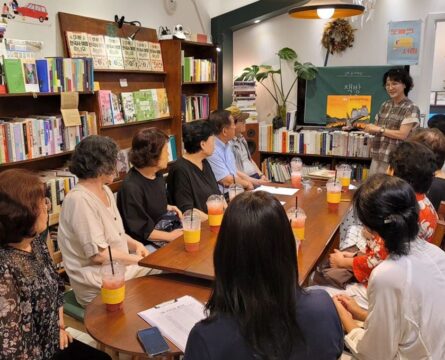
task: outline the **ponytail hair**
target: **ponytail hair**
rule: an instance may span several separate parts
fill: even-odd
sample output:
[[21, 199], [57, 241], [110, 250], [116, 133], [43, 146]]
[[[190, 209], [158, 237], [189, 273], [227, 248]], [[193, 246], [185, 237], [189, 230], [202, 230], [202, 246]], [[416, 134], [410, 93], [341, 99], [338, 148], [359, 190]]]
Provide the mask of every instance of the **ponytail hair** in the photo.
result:
[[410, 185], [405, 181], [394, 176], [390, 176], [383, 174], [378, 174], [369, 178], [357, 191], [354, 195], [353, 203], [355, 213], [362, 223], [371, 230], [376, 232], [383, 238], [386, 248], [391, 255], [407, 255], [409, 251], [409, 245], [411, 241], [415, 240], [419, 230], [418, 219], [419, 208], [414, 191]]

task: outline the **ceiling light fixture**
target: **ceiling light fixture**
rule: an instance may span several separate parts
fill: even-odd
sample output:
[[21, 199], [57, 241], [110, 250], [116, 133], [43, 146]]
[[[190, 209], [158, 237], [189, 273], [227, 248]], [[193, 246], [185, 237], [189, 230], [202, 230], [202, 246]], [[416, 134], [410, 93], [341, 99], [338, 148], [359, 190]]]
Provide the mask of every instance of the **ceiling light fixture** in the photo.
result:
[[342, 18], [360, 15], [365, 11], [365, 7], [361, 5], [355, 4], [350, 0], [311, 0], [304, 5], [294, 8], [289, 11], [289, 16], [300, 19], [331, 19]]

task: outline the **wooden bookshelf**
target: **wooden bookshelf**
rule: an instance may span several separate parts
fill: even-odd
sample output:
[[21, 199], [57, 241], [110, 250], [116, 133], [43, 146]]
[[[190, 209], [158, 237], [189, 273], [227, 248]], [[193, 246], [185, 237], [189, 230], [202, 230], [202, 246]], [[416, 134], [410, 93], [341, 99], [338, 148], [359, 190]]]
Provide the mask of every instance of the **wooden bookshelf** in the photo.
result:
[[260, 151], [260, 154], [262, 158], [263, 161], [265, 157], [274, 156], [296, 157], [305, 158], [314, 158], [329, 159], [352, 160], [370, 162], [372, 158], [364, 157], [348, 156], [334, 155], [330, 155], [308, 154], [294, 153], [290, 152], [286, 153], [276, 152]]
[[217, 84], [217, 81], [198, 81], [194, 82], [183, 82], [182, 85], [184, 86], [191, 85], [212, 84]]
[[[30, 97], [34, 98], [50, 96], [59, 96], [62, 94], [59, 92], [28, 92], [24, 93], [20, 93], [10, 94], [11, 93], [4, 94], [0, 94], [0, 98], [22, 97]], [[94, 91], [82, 91], [77, 93], [79, 93], [79, 95], [89, 95], [94, 94]]]

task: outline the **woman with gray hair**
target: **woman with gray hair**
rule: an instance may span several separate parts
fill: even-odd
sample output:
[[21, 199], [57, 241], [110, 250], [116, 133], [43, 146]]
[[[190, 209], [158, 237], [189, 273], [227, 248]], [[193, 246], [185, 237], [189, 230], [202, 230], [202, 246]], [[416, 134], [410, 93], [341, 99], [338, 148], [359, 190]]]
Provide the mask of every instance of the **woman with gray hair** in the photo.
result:
[[101, 282], [100, 268], [102, 263], [109, 260], [108, 247], [110, 246], [113, 259], [126, 266], [126, 280], [140, 276], [146, 275], [149, 269], [140, 267], [136, 264], [149, 253], [143, 245], [126, 234], [113, 194], [107, 185], [113, 182], [116, 172], [116, 165], [118, 150], [116, 143], [109, 137], [93, 135], [81, 141], [75, 148], [69, 167], [70, 171], [79, 178], [79, 182], [68, 194], [64, 200], [59, 220], [58, 239], [59, 245], [62, 252], [65, 267], [78, 302], [84, 307], [100, 292]]

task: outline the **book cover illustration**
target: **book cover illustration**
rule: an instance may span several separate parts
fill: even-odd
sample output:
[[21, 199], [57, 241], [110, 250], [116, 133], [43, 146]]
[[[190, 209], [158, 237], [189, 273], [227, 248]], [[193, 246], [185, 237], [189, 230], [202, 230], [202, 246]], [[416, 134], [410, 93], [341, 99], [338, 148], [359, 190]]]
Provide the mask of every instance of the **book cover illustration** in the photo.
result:
[[121, 95], [122, 108], [125, 122], [132, 122], [136, 121], [136, 116], [135, 105], [134, 101], [133, 94], [132, 92], [123, 92], [119, 95]]
[[124, 67], [127, 70], [138, 70], [137, 56], [136, 51], [136, 46], [134, 41], [128, 39], [122, 38], [120, 39], [121, 43], [122, 53], [123, 57]]
[[107, 54], [105, 46], [104, 36], [100, 35], [96, 35], [88, 34], [88, 40], [91, 56], [93, 59], [94, 69], [100, 70], [101, 69], [108, 69], [108, 61]]
[[116, 37], [104, 36], [105, 46], [107, 56], [108, 60], [108, 65], [109, 69], [124, 69], [124, 65], [123, 60], [120, 39]]
[[165, 88], [158, 88], [160, 89], [156, 89], [157, 101], [157, 105], [158, 109], [159, 117], [166, 117], [170, 116], [168, 100], [167, 93]]
[[110, 97], [111, 111], [113, 120], [113, 124], [121, 124], [125, 123], [125, 122], [122, 115], [121, 108], [118, 95], [114, 94], [115, 93], [110, 92]]
[[66, 36], [68, 47], [69, 55], [71, 58], [82, 57], [91, 57], [89, 42], [88, 38], [88, 34], [84, 32], [73, 32], [67, 31]]
[[326, 123], [326, 128], [342, 128], [345, 130], [361, 130], [370, 122], [371, 104], [371, 95], [329, 95], [327, 98]]
[[162, 58], [161, 48], [159, 43], [151, 42], [149, 42], [149, 46], [150, 58], [151, 66], [153, 71], [160, 71], [160, 72], [164, 71], [163, 63]]
[[5, 75], [8, 91], [8, 93], [25, 93], [25, 84], [24, 80], [22, 64], [20, 59], [8, 59], [4, 58], [4, 69]]
[[145, 71], [151, 71], [152, 69], [150, 61], [149, 44], [147, 41], [139, 41], [135, 41], [138, 70]]
[[106, 126], [113, 125], [113, 118], [111, 110], [111, 106], [110, 97], [111, 91], [107, 90], [99, 90], [98, 93], [99, 106], [100, 114], [100, 122], [102, 126]]

